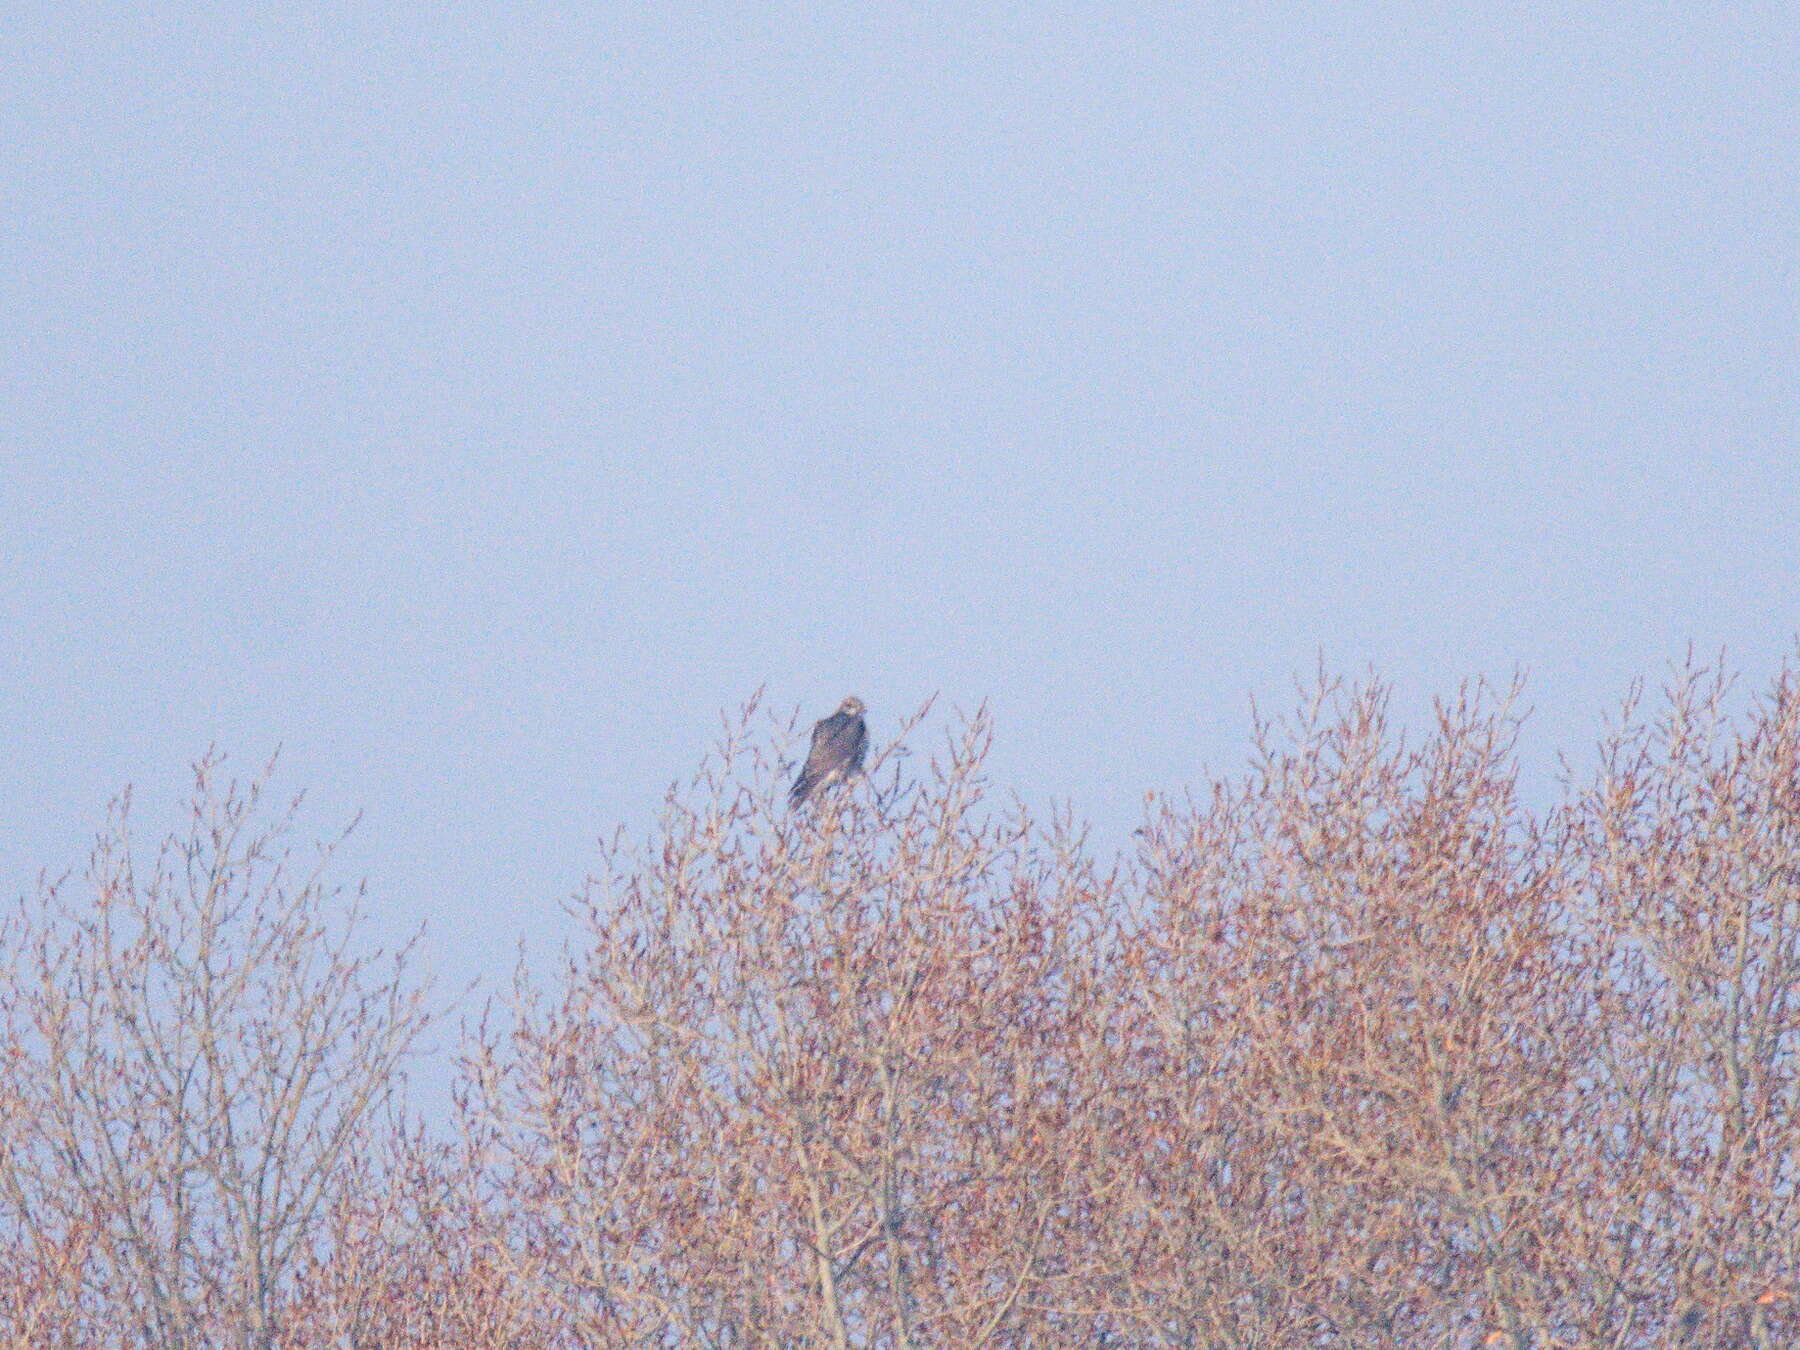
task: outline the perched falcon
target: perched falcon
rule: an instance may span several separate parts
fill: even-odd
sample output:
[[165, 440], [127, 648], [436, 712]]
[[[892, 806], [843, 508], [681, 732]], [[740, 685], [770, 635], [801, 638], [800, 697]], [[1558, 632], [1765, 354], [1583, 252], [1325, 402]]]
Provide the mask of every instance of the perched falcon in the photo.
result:
[[861, 771], [867, 744], [867, 728], [863, 717], [864, 705], [856, 696], [845, 698], [836, 712], [821, 720], [814, 726], [808, 758], [789, 794], [790, 806], [798, 807], [806, 802], [817, 789], [837, 783]]

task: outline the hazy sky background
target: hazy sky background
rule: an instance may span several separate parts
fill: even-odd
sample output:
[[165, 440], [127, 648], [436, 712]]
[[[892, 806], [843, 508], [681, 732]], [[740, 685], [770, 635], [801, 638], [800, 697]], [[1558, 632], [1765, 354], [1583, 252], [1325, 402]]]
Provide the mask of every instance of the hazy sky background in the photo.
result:
[[311, 789], [317, 832], [367, 808], [344, 872], [367, 877], [383, 932], [429, 918], [434, 962], [451, 982], [503, 974], [521, 934], [546, 933], [616, 825], [636, 833], [754, 689], [810, 720], [859, 692], [879, 738], [930, 694], [997, 714], [996, 781], [1036, 803], [1067, 799], [1110, 848], [1126, 840], [1147, 788], [1177, 790], [1244, 763], [1251, 698], [1275, 708], [1314, 662], [1391, 677], [1409, 710], [1468, 675], [1531, 675], [1530, 769], [1548, 780], [1558, 747], [1583, 755], [1634, 674], [1656, 675], [1692, 641], [1765, 678], [1800, 625], [1800, 9], [1768, 5], [731, 5], [98, 5], [10, 3], [0, 18], [0, 581], [0, 895], [81, 860], [112, 792], [135, 782], [145, 829], [174, 823], [189, 761], [215, 742], [245, 768], [285, 744], [283, 787]]

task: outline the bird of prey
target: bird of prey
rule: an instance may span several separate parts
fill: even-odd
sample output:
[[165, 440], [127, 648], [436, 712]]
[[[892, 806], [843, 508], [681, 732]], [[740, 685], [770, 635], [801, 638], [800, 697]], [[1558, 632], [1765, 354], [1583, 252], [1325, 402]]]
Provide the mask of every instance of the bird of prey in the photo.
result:
[[864, 705], [859, 698], [852, 696], [844, 699], [837, 711], [821, 720], [814, 727], [807, 759], [789, 794], [790, 806], [797, 807], [805, 803], [816, 790], [835, 784], [861, 771], [867, 744], [867, 728], [863, 717]]

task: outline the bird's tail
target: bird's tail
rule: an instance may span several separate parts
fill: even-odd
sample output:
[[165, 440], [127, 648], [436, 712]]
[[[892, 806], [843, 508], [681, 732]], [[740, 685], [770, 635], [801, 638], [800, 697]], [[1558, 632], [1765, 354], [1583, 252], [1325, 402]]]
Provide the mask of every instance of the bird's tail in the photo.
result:
[[802, 773], [790, 790], [788, 797], [791, 808], [799, 807], [807, 801], [818, 781], [815, 775]]

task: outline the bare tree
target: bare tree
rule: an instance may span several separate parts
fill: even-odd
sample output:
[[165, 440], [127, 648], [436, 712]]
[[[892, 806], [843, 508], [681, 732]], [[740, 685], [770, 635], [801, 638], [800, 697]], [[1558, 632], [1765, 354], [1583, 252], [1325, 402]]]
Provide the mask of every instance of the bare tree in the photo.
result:
[[474, 1062], [486, 1105], [514, 1147], [511, 1199], [531, 1218], [535, 1273], [565, 1306], [580, 1345], [840, 1346], [1023, 1345], [1075, 1279], [1065, 1229], [1084, 1214], [1083, 1143], [1072, 1138], [1096, 1089], [1098, 984], [1109, 916], [1106, 887], [1068, 848], [1033, 857], [1025, 822], [984, 812], [978, 771], [989, 728], [976, 718], [921, 789], [863, 787], [827, 800], [815, 821], [777, 810], [773, 772], [748, 785], [714, 772], [698, 805], [672, 800], [661, 839], [641, 870], [619, 869], [586, 896], [587, 948], [576, 955], [559, 996], [522, 999], [513, 1039], [486, 1038]]
[[538, 1289], [515, 1277], [507, 1253], [511, 1232], [506, 1213], [493, 1204], [486, 1140], [477, 1135], [446, 1141], [439, 1132], [394, 1122], [374, 1153], [356, 1157], [320, 1221], [320, 1235], [294, 1270], [277, 1343], [283, 1350], [315, 1350], [322, 1345], [350, 1350], [488, 1350], [546, 1350], [559, 1344], [559, 1320]]
[[1409, 740], [1391, 725], [1387, 692], [1320, 681], [1289, 720], [1261, 725], [1250, 770], [1194, 799], [1153, 802], [1136, 858], [1102, 866], [1067, 817], [1040, 824], [986, 792], [987, 719], [973, 718], [920, 768], [903, 735], [863, 778], [796, 816], [747, 710], [638, 851], [615, 848], [577, 900], [582, 937], [548, 978], [519, 970], [512, 1000], [469, 1036], [454, 1130], [423, 1128], [391, 1104], [396, 1071], [424, 1015], [403, 970], [354, 953], [351, 915], [257, 816], [257, 788], [215, 790], [203, 764], [193, 824], [140, 883], [120, 813], [81, 891], [47, 887], [6, 925], [0, 1105], [0, 1346], [408, 1350], [776, 1350], [1333, 1347], [1642, 1350], [1800, 1345], [1800, 680], [1786, 668], [1764, 696], [1733, 712], [1728, 681], [1693, 667], [1678, 674], [1654, 716], [1632, 700], [1592, 776], [1535, 810], [1517, 786], [1518, 690], [1465, 689]]
[[1586, 856], [1596, 900], [1591, 938], [1606, 960], [1594, 1007], [1606, 1039], [1587, 1098], [1581, 1138], [1597, 1165], [1587, 1205], [1570, 1196], [1564, 1204], [1585, 1222], [1585, 1283], [1606, 1295], [1608, 1345], [1639, 1344], [1646, 1326], [1672, 1327], [1667, 1344], [1772, 1347], [1792, 1344], [1800, 1331], [1792, 1300], [1800, 1269], [1800, 686], [1789, 669], [1737, 720], [1726, 715], [1730, 680], [1691, 663], [1674, 681], [1654, 722], [1638, 716], [1636, 699], [1604, 749], [1602, 769], [1588, 795]]
[[80, 1296], [64, 1303], [95, 1344], [264, 1349], [277, 1344], [291, 1274], [309, 1259], [322, 1217], [339, 1199], [398, 1085], [401, 1062], [426, 1019], [420, 990], [406, 979], [407, 951], [386, 959], [354, 950], [357, 898], [343, 896], [324, 881], [329, 846], [301, 865], [285, 842], [294, 807], [265, 819], [262, 780], [221, 785], [215, 758], [198, 764], [188, 828], [162, 844], [147, 875], [140, 873], [123, 800], [95, 850], [84, 887], [48, 886], [22, 903], [5, 930], [6, 967], [0, 1003], [11, 1059], [0, 1095], [0, 1230], [15, 1248], [63, 1259]]

